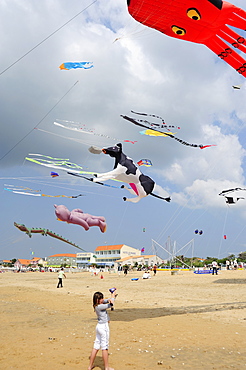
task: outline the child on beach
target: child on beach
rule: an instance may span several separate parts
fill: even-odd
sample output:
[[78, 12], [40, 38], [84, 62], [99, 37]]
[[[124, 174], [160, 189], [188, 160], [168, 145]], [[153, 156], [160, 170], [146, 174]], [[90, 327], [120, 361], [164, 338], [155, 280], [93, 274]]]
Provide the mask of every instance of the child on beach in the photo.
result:
[[63, 285], [63, 278], [66, 278], [66, 276], [64, 272], [64, 270], [62, 267], [58, 274], [58, 281], [57, 288], [61, 287], [62, 289]]
[[116, 290], [111, 293], [111, 298], [106, 300], [101, 292], [95, 292], [93, 296], [93, 308], [97, 315], [98, 322], [96, 328], [96, 337], [90, 358], [90, 362], [88, 370], [92, 370], [93, 368], [94, 361], [98, 352], [101, 347], [102, 351], [102, 357], [104, 362], [105, 370], [115, 370], [109, 366], [108, 357], [109, 335], [109, 318], [107, 310], [113, 306], [116, 295]]

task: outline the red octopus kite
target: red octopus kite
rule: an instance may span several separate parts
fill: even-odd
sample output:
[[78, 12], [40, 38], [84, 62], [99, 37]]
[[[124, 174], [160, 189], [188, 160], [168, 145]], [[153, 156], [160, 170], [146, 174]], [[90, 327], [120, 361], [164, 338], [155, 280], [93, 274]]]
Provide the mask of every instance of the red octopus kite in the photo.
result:
[[229, 26], [243, 30], [246, 30], [246, 12], [243, 10], [225, 1], [219, 0], [127, 0], [128, 10], [132, 17], [142, 24], [155, 29], [169, 36], [188, 41], [203, 44], [213, 51], [219, 57], [225, 61], [230, 65], [239, 73], [246, 77], [246, 61], [242, 56], [238, 54], [237, 49], [244, 53], [246, 52], [246, 39], [227, 26]]

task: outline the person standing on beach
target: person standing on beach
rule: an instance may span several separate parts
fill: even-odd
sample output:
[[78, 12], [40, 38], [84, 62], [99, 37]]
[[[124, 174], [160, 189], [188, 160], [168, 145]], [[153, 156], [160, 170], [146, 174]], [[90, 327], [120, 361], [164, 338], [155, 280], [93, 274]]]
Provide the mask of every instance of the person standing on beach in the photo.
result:
[[212, 264], [212, 274], [213, 276], [215, 272], [216, 274], [217, 275], [218, 275], [217, 268], [218, 270], [218, 265], [216, 261], [213, 261]]
[[155, 264], [153, 267], [154, 277], [156, 275], [157, 267]]
[[64, 270], [65, 269], [61, 268], [58, 274], [58, 281], [57, 288], [62, 287], [63, 287], [63, 278], [66, 278], [66, 276], [64, 272]]
[[229, 270], [230, 270], [230, 261], [228, 260], [226, 260], [226, 269]]
[[126, 276], [128, 272], [128, 267], [126, 264], [123, 268], [124, 272], [124, 276]]
[[121, 275], [122, 267], [119, 263], [118, 268], [118, 275], [120, 276]]
[[95, 292], [93, 296], [93, 308], [96, 313], [98, 321], [96, 328], [96, 337], [92, 351], [90, 357], [90, 362], [88, 370], [92, 370], [93, 368], [94, 361], [98, 352], [101, 347], [102, 351], [102, 356], [105, 368], [105, 370], [115, 370], [109, 366], [108, 356], [109, 338], [109, 316], [106, 309], [112, 308], [116, 297], [116, 290], [112, 293], [111, 291], [111, 298], [106, 300], [101, 292]]

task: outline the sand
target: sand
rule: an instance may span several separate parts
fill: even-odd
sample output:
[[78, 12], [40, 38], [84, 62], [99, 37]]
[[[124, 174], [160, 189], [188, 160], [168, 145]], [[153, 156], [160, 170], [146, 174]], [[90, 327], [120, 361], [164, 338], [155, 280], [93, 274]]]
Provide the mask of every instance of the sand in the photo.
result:
[[[132, 272], [126, 276], [115, 274], [103, 273], [103, 279], [98, 276], [91, 276], [89, 272], [68, 273], [62, 289], [56, 289], [57, 274], [49, 272], [43, 273], [38, 272], [18, 273], [9, 272], [0, 274], [0, 309], [1, 313], [0, 330], [1, 335], [0, 344], [1, 351], [0, 362], [0, 369], [77, 369], [86, 370], [95, 335], [96, 318], [91, 305], [92, 296], [95, 291], [102, 291], [107, 297], [109, 288], [116, 286], [119, 290], [115, 310], [110, 312], [110, 364], [115, 370], [174, 369], [246, 369], [246, 271], [237, 271], [221, 271], [219, 275], [197, 275], [192, 272], [180, 272], [176, 275], [171, 275], [170, 271], [158, 272], [156, 276], [148, 280], [141, 280], [142, 272]], [[95, 369], [104, 369], [100, 351], [95, 363]], [[131, 281], [136, 277], [140, 277], [139, 281]]]

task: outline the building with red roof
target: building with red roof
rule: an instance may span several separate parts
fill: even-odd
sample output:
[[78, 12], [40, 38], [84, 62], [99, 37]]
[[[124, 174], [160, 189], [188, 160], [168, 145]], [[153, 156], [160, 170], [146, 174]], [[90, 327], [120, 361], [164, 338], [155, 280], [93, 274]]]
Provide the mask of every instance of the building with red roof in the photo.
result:
[[17, 259], [15, 263], [14, 262], [14, 266], [17, 270], [21, 271], [22, 270], [26, 270], [27, 268], [30, 264], [30, 259]]
[[125, 265], [134, 266], [135, 264], [144, 266], [148, 266], [150, 267], [155, 265], [159, 265], [164, 262], [163, 261], [161, 258], [156, 255], [140, 255], [136, 256], [131, 256], [125, 257], [116, 261], [116, 266], [121, 265]]
[[11, 263], [11, 260], [0, 260], [0, 264], [3, 265], [7, 265]]
[[125, 257], [134, 256], [140, 255], [141, 254], [140, 250], [126, 245], [125, 244], [122, 244], [118, 245], [99, 246], [95, 249], [96, 261], [97, 265], [106, 266], [110, 266], [114, 265], [116, 261]]
[[43, 259], [39, 257], [35, 257], [31, 259], [17, 259], [15, 263], [14, 262], [14, 267], [18, 270], [25, 270], [29, 267], [35, 269], [39, 267], [39, 265], [44, 265], [45, 263], [44, 259]]
[[46, 261], [47, 263], [47, 267], [59, 267], [62, 265], [64, 265], [72, 267], [77, 267], [77, 260], [76, 256], [78, 255], [71, 253], [60, 253], [62, 254], [57, 254], [49, 256]]

